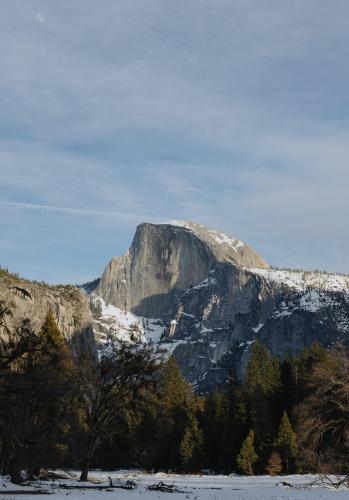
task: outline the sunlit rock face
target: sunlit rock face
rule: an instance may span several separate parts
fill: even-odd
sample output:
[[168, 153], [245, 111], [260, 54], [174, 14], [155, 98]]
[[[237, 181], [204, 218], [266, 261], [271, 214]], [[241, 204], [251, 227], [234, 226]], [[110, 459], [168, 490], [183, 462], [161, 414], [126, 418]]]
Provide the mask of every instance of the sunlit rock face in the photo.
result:
[[207, 391], [220, 387], [233, 371], [241, 378], [248, 360], [251, 346], [257, 339], [265, 344], [273, 354], [281, 356], [286, 352], [293, 355], [316, 340], [328, 346], [338, 342], [346, 342], [349, 336], [349, 280], [347, 276], [273, 269], [250, 247], [238, 239], [201, 225], [188, 222], [173, 221], [163, 224], [142, 224], [137, 229], [130, 249], [124, 256], [113, 258], [107, 267], [99, 283], [92, 293], [94, 300], [101, 300], [104, 312], [98, 322], [98, 330], [104, 332], [101, 338], [118, 339], [137, 334], [140, 340], [153, 342], [162, 346], [175, 356], [186, 378], [200, 391]]
[[203, 283], [207, 278], [210, 283], [214, 281], [214, 272], [219, 264], [229, 263], [235, 267], [254, 267], [265, 268], [267, 264], [254, 250], [239, 240], [197, 224], [175, 221], [167, 224], [143, 224], [138, 227], [130, 249], [124, 256], [113, 258], [107, 267], [98, 286], [97, 292], [106, 302], [144, 316], [157, 317], [169, 317], [170, 309], [180, 293]]
[[[34, 330], [39, 331], [49, 311], [53, 313], [59, 328], [75, 352], [89, 351], [95, 356], [97, 353], [91, 315], [88, 298], [79, 289], [73, 286], [65, 285], [50, 286], [43, 283], [33, 282], [19, 278], [3, 271], [0, 275], [0, 303], [12, 312], [6, 318], [6, 325], [11, 330], [15, 329], [23, 319], [29, 319]], [[0, 335], [4, 335], [4, 329], [0, 327]]]

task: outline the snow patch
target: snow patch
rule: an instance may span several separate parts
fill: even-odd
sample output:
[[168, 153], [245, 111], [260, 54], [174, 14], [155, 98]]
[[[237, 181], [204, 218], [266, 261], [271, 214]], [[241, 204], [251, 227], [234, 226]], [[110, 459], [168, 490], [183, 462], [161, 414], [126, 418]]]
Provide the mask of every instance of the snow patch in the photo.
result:
[[256, 333], [258, 333], [260, 330], [264, 325], [265, 324], [261, 323], [257, 326], [252, 328], [252, 330]]
[[214, 230], [208, 230], [215, 242], [221, 245], [224, 244], [230, 247], [236, 252], [241, 248], [245, 246], [243, 242], [242, 241], [235, 238], [229, 236], [224, 233]]
[[213, 285], [217, 284], [217, 280], [215, 278], [209, 277], [204, 280], [197, 285], [191, 288], [194, 289], [198, 289], [207, 287]]
[[195, 224], [188, 221], [178, 220], [170, 220], [161, 224], [171, 225], [171, 226], [183, 228], [192, 232], [201, 239], [205, 238], [211, 240], [211, 244], [215, 244], [228, 246], [236, 252], [245, 246], [244, 242], [234, 237], [232, 237], [223, 232], [217, 230], [211, 229], [201, 224]]
[[338, 307], [341, 305], [336, 298], [329, 294], [325, 292], [320, 292], [316, 290], [307, 290], [303, 295], [288, 302], [286, 301], [281, 302], [278, 310], [273, 313], [273, 317], [276, 318], [291, 316], [295, 311], [300, 310], [307, 311], [313, 313], [319, 312], [321, 310], [329, 307], [334, 308]]
[[105, 344], [109, 341], [150, 343], [158, 343], [164, 331], [165, 327], [163, 323], [160, 319], [140, 317], [128, 311], [122, 310], [110, 304], [106, 304], [102, 298], [96, 295], [92, 295], [90, 300], [96, 305], [99, 303], [101, 307], [101, 314], [99, 318], [94, 320], [93, 325], [94, 330], [97, 341], [101, 344]]

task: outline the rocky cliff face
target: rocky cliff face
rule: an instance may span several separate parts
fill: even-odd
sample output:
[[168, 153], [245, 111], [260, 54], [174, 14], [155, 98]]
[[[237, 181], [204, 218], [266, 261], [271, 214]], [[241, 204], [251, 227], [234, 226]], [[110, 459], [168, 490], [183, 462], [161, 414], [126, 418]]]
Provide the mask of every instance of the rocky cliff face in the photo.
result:
[[93, 354], [97, 351], [91, 321], [91, 314], [88, 301], [82, 292], [75, 287], [62, 285], [56, 286], [49, 286], [45, 284], [24, 280], [4, 271], [0, 271], [0, 300], [12, 311], [12, 318], [7, 318], [8, 327], [14, 328], [21, 319], [29, 318], [34, 329], [39, 331], [48, 312], [52, 311], [56, 318], [58, 326], [75, 351], [89, 349]]
[[269, 269], [268, 265], [252, 248], [235, 238], [194, 223], [173, 221], [165, 224], [143, 224], [138, 227], [130, 249], [124, 256], [112, 259], [97, 286], [91, 293], [94, 301], [100, 301], [103, 311], [94, 326], [101, 341], [135, 334], [160, 344], [174, 354], [188, 380], [200, 390], [209, 390], [222, 384], [232, 368], [241, 375], [247, 362], [250, 345], [257, 339], [267, 345], [274, 354], [281, 355], [286, 352], [293, 355], [316, 339], [326, 345], [348, 340], [349, 334], [349, 277], [343, 276]]
[[170, 318], [170, 309], [173, 304], [173, 299], [181, 292], [201, 283], [212, 274], [218, 263], [229, 263], [234, 266], [243, 267], [267, 267], [265, 261], [255, 253], [253, 249], [236, 239], [228, 237], [224, 234], [193, 223], [176, 222], [158, 225], [150, 224], [143, 224], [138, 227], [130, 249], [124, 256], [112, 259], [104, 273], [97, 289], [97, 293], [108, 303], [143, 316], [156, 317], [163, 317], [167, 310]]

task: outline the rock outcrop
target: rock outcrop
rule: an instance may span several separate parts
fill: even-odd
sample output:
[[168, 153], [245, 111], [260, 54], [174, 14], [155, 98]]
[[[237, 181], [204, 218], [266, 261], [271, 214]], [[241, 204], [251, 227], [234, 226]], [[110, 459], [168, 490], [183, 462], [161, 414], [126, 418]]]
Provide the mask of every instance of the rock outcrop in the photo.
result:
[[[232, 369], [241, 375], [247, 362], [250, 346], [257, 339], [267, 345], [274, 355], [294, 354], [316, 340], [327, 346], [339, 341], [347, 341], [349, 336], [349, 277], [319, 273], [307, 273], [272, 269], [252, 248], [235, 238], [194, 223], [174, 221], [162, 224], [143, 224], [138, 227], [130, 249], [124, 256], [112, 259], [94, 290], [89, 289], [94, 300], [101, 300], [103, 308], [100, 324], [104, 326], [104, 336], [108, 336], [105, 329], [106, 323], [110, 325], [111, 338], [117, 338], [122, 318], [132, 316], [132, 326], [122, 327], [123, 334], [136, 330], [146, 338], [159, 343], [174, 354], [188, 380], [200, 390], [209, 390], [223, 383]], [[109, 303], [113, 306], [114, 312], [106, 307]], [[113, 314], [118, 317], [113, 324]]]
[[48, 312], [52, 311], [56, 318], [58, 326], [75, 351], [87, 350], [96, 354], [96, 345], [91, 322], [91, 314], [88, 300], [78, 288], [67, 285], [50, 286], [46, 284], [24, 280], [1, 269], [0, 274], [0, 301], [12, 312], [12, 317], [7, 317], [7, 327], [14, 328], [23, 319], [30, 318], [33, 329], [40, 330]]

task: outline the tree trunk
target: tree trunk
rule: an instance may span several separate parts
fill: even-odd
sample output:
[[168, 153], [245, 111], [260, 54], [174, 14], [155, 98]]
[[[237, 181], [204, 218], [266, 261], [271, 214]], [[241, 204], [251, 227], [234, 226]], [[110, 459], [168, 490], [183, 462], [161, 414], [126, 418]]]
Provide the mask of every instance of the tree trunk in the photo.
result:
[[28, 465], [27, 474], [29, 480], [33, 480], [40, 475], [40, 469], [36, 464], [32, 463]]
[[20, 461], [18, 456], [16, 456], [13, 460], [10, 469], [10, 478], [11, 482], [15, 484], [19, 484], [22, 482], [21, 469], [21, 461]]
[[87, 449], [84, 460], [83, 459], [81, 470], [80, 481], [87, 481], [88, 479], [88, 474], [92, 459], [94, 455], [99, 443], [97, 438], [95, 437], [90, 436], [88, 440], [88, 444]]
[[89, 481], [88, 480], [89, 465], [89, 460], [87, 459], [85, 459], [82, 466], [81, 470], [80, 481], [83, 482]]

